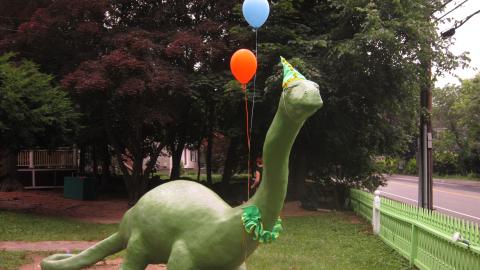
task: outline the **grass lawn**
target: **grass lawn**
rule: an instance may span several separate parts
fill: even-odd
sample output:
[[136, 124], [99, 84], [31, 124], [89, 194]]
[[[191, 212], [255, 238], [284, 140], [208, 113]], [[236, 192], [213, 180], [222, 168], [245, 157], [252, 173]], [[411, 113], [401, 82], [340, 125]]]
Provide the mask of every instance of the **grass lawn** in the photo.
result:
[[11, 270], [15, 270], [19, 268], [19, 266], [29, 263], [30, 261], [27, 256], [27, 252], [8, 252], [0, 250], [0, 269]]
[[32, 241], [30, 242], [41, 241], [70, 240], [83, 240], [88, 241], [101, 239], [105, 238], [117, 230], [118, 225], [114, 224], [105, 225], [99, 224], [83, 223], [62, 218], [49, 217], [15, 213], [12, 212], [0, 211], [0, 241]]
[[[284, 219], [284, 231], [279, 239], [273, 244], [261, 246], [248, 261], [247, 265], [249, 270], [274, 270], [279, 269], [292, 270], [303, 269], [307, 270], [326, 269], [354, 269], [359, 270], [382, 269], [410, 269], [408, 262], [386, 245], [378, 238], [372, 235], [370, 226], [363, 222], [352, 222], [351, 213], [327, 213], [319, 216], [305, 217], [292, 217]], [[18, 240], [29, 241], [52, 240], [85, 240], [102, 239], [116, 230], [116, 225], [104, 225], [81, 223], [58, 218], [52, 218], [4, 212], [0, 212], [0, 240]], [[8, 265], [14, 265], [26, 259], [25, 253], [0, 252], [0, 268], [11, 269]]]
[[387, 270], [410, 269], [408, 262], [392, 249], [388, 247], [378, 238], [372, 235], [370, 226], [364, 223], [358, 224], [352, 224], [345, 213], [333, 213], [319, 216], [287, 218], [284, 223], [285, 230], [275, 244], [263, 246], [248, 260], [249, 269], [269, 269], [273, 270], [280, 269], [290, 270], [304, 269], [308, 270], [313, 269], [349, 269], [364, 270], [378, 269]]

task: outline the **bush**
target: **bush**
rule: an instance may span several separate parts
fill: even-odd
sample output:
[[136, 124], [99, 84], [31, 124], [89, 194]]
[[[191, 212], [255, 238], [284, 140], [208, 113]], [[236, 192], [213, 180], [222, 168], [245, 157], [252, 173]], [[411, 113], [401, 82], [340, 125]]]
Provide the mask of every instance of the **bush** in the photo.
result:
[[418, 174], [418, 170], [417, 163], [415, 158], [410, 158], [406, 164], [405, 169], [404, 168], [403, 173], [410, 175], [416, 175]]
[[378, 173], [382, 173], [391, 174], [399, 173], [399, 169], [400, 159], [396, 157], [386, 157], [384, 158], [377, 158], [375, 162], [375, 169]]
[[457, 153], [450, 151], [435, 151], [434, 150], [433, 155], [434, 164], [433, 164], [435, 172], [441, 175], [451, 175], [458, 174], [460, 173], [460, 169], [458, 165], [459, 163], [459, 156]]

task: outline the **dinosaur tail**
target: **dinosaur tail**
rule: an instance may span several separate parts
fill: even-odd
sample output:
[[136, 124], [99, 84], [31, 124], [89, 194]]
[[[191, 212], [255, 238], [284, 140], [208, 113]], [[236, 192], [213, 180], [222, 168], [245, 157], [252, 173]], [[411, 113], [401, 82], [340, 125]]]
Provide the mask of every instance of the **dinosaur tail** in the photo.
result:
[[58, 254], [52, 255], [42, 260], [41, 265], [41, 270], [78, 270], [94, 264], [107, 256], [115, 253], [125, 248], [125, 242], [121, 236], [117, 232], [109, 237], [93, 246], [76, 255], [68, 254]]

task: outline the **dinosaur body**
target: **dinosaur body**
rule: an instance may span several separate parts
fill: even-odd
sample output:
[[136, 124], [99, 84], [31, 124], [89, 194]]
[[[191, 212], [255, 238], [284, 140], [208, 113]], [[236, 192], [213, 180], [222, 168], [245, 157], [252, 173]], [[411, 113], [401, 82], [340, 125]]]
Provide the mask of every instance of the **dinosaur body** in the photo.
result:
[[227, 270], [246, 269], [245, 261], [259, 245], [245, 230], [242, 220], [243, 208], [250, 205], [256, 205], [261, 212], [263, 225], [266, 230], [272, 230], [283, 206], [288, 182], [288, 161], [291, 148], [296, 137], [305, 120], [323, 105], [316, 83], [304, 79], [294, 82], [285, 89], [280, 100], [279, 107], [266, 137], [263, 151], [264, 171], [262, 182], [254, 197], [243, 205], [233, 208], [226, 203], [216, 194], [202, 185], [188, 181], [174, 181], [160, 186], [147, 193], [125, 214], [119, 227], [119, 231], [105, 240], [77, 255], [53, 255], [43, 260], [41, 265], [43, 270], [72, 270], [84, 268], [110, 255], [126, 248], [127, 252], [121, 270], [145, 269], [148, 264], [166, 263], [168, 270]]

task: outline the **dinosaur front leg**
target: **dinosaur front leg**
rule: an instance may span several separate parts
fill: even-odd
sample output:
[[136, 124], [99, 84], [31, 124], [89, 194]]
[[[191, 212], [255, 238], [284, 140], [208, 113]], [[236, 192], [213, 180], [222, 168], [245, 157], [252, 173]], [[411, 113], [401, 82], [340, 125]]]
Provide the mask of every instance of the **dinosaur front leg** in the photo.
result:
[[186, 245], [183, 241], [178, 241], [172, 246], [172, 250], [170, 256], [168, 260], [167, 267], [168, 270], [199, 270], [195, 266], [193, 262], [193, 258]]
[[143, 243], [143, 241], [139, 235], [135, 235], [130, 238], [128, 243], [126, 255], [122, 264], [120, 270], [143, 270], [147, 267], [149, 263], [148, 254], [150, 254]]
[[240, 270], [247, 270], [247, 268], [246, 263], [244, 263], [237, 269]]

